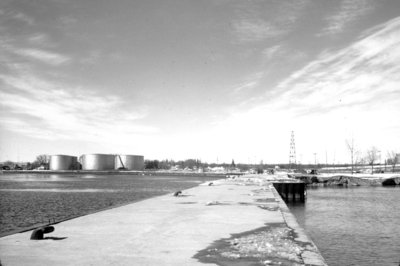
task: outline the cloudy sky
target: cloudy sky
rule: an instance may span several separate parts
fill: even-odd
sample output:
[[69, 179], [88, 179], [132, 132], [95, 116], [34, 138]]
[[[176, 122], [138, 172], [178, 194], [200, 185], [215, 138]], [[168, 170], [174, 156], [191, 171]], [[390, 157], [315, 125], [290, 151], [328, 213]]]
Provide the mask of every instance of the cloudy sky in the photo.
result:
[[396, 0], [292, 0], [134, 0], [93, 1], [89, 0], [1, 0], [0, 5], [0, 160], [33, 160], [37, 154], [59, 154], [108, 153], [141, 154], [150, 159], [174, 159], [197, 158], [210, 162], [262, 162], [267, 163], [288, 162], [291, 130], [295, 133], [297, 161], [314, 163], [314, 152], [319, 162], [349, 162], [344, 140], [353, 138], [360, 151], [376, 146], [384, 156], [388, 150], [400, 150], [400, 1]]

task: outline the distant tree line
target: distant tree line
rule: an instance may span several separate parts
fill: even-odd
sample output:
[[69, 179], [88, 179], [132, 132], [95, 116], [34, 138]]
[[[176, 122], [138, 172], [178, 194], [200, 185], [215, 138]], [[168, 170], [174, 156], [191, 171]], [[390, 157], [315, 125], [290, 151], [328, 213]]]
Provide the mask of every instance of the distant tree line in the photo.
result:
[[[374, 173], [374, 165], [377, 165], [378, 160], [381, 165], [380, 159], [381, 161], [381, 151], [377, 147], [373, 146], [368, 149], [364, 153], [356, 147], [354, 139], [350, 140], [346, 140], [346, 146], [350, 154], [352, 173], [357, 172], [355, 168], [360, 165], [371, 165], [371, 173]], [[394, 151], [387, 151], [386, 158], [384, 162], [385, 166], [387, 165], [391, 165], [393, 173], [395, 171], [396, 165], [400, 163], [398, 154]]]
[[165, 160], [158, 161], [160, 160], [145, 160], [145, 169], [170, 169], [173, 167], [178, 166], [178, 167], [183, 169], [187, 168], [192, 169], [198, 169], [203, 167], [207, 167], [206, 164], [202, 163], [201, 160], [197, 159], [189, 159], [177, 161], [165, 159]]
[[[170, 159], [160, 160], [145, 160], [145, 169], [150, 170], [167, 170], [173, 168], [186, 169], [190, 169], [192, 170], [219, 167], [224, 167], [225, 169], [245, 171], [253, 170], [258, 173], [278, 167], [281, 169], [295, 169], [299, 170], [328, 167], [347, 167], [351, 166], [351, 171], [356, 173], [356, 168], [359, 166], [371, 165], [371, 171], [374, 172], [374, 165], [376, 165], [380, 159], [380, 152], [376, 147], [372, 147], [363, 153], [355, 146], [354, 140], [346, 141], [345, 143], [350, 155], [350, 163], [344, 164], [299, 164], [295, 165], [287, 164], [264, 164], [262, 161], [258, 164], [249, 164], [237, 163], [232, 159], [231, 163], [211, 163], [203, 162], [199, 159], [174, 160]], [[3, 162], [1, 166], [3, 170], [18, 170], [49, 169], [50, 155], [42, 154], [37, 156], [33, 162], [29, 162], [22, 165], [16, 162], [10, 161]], [[385, 165], [391, 166], [393, 172], [395, 171], [396, 167], [400, 162], [398, 154], [394, 151], [389, 151], [386, 156]]]
[[[145, 169], [152, 170], [168, 170], [172, 168], [178, 167], [180, 169], [189, 169], [193, 170], [198, 169], [202, 169], [218, 167], [225, 167], [223, 168], [233, 170], [238, 169], [241, 171], [248, 171], [252, 169], [257, 173], [262, 173], [267, 170], [273, 169], [277, 166], [282, 169], [289, 169], [294, 165], [286, 164], [265, 164], [261, 162], [258, 164], [251, 164], [237, 163], [232, 159], [231, 163], [211, 163], [203, 162], [199, 159], [195, 159], [177, 160], [179, 161], [164, 159], [166, 160], [145, 160]], [[296, 169], [311, 168], [315, 168], [315, 164], [308, 164], [304, 165], [295, 165]], [[330, 166], [322, 164], [317, 166], [319, 167]], [[348, 164], [344, 164], [341, 166], [348, 166]]]
[[48, 155], [42, 154], [37, 156], [35, 160], [32, 162], [28, 162], [25, 164], [20, 164], [19, 162], [7, 161], [3, 163], [2, 168], [4, 170], [31, 170], [40, 168], [45, 169], [49, 169], [50, 156]]
[[[233, 159], [231, 163], [232, 164], [222, 163], [218, 164], [214, 163], [209, 163], [203, 162], [199, 159], [195, 159], [177, 160], [179, 161], [164, 159], [166, 160], [145, 160], [145, 169], [170, 169], [176, 167], [180, 169], [203, 169], [209, 167], [215, 167], [234, 168], [237, 166], [236, 165]], [[244, 165], [243, 168], [245, 168]], [[242, 165], [237, 165], [240, 166]]]

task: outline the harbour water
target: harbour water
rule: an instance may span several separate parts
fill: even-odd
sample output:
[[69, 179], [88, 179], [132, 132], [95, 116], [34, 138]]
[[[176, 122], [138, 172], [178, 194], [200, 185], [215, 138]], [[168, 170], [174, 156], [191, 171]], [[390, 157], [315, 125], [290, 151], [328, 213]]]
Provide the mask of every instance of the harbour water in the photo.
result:
[[360, 187], [327, 187], [309, 188], [306, 203], [288, 205], [300, 224], [318, 247], [329, 266], [350, 265], [364, 266], [377, 265], [400, 265], [400, 187], [382, 187], [362, 186]]
[[101, 210], [141, 200], [152, 197], [170, 193], [196, 186], [201, 183], [211, 180], [219, 179], [221, 177], [183, 176], [115, 175], [80, 175], [58, 174], [5, 174], [0, 176], [0, 235], [3, 235], [46, 223], [59, 221], [95, 212]]
[[[366, 186], [345, 188], [333, 187], [327, 187], [309, 188], [306, 203], [289, 205], [290, 209], [301, 225], [317, 246], [329, 265], [400, 265], [400, 187], [374, 187]], [[210, 180], [218, 179], [221, 177], [161, 176], [106, 175], [90, 175], [8, 174], [0, 176], [0, 234], [3, 235], [51, 221], [59, 221], [156, 196], [189, 188]]]

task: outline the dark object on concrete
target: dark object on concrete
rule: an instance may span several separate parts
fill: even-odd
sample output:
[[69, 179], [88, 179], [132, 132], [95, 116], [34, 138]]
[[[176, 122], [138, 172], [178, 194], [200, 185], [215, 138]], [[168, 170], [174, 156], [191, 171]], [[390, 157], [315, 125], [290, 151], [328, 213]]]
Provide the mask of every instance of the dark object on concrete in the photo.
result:
[[396, 184], [396, 183], [394, 179], [387, 179], [382, 182], [382, 186], [395, 186]]
[[54, 231], [54, 227], [52, 226], [46, 226], [35, 229], [33, 232], [32, 232], [30, 240], [43, 240], [44, 238], [44, 234], [50, 233]]
[[311, 169], [310, 174], [314, 175], [318, 174], [318, 173], [317, 169]]
[[274, 182], [273, 185], [281, 197], [285, 202], [294, 202], [298, 201], [301, 202], [305, 202], [306, 188], [306, 184], [303, 182]]
[[211, 182], [207, 185], [210, 186], [214, 185], [213, 184], [213, 182]]
[[178, 191], [174, 193], [173, 196], [177, 197], [181, 195], [182, 193], [182, 191]]

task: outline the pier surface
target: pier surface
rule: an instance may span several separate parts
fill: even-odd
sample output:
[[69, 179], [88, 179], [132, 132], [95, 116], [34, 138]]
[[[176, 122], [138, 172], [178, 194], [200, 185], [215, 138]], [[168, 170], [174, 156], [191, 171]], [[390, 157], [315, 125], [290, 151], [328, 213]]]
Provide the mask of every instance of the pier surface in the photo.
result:
[[206, 263], [217, 265], [327, 265], [314, 244], [306, 235], [273, 187], [269, 179], [252, 176], [244, 176], [231, 179], [219, 180], [203, 184], [197, 187], [183, 191], [179, 196], [167, 195], [149, 199], [139, 202], [66, 221], [54, 225], [56, 231], [45, 235], [45, 240], [30, 240], [31, 231], [12, 235], [0, 238], [0, 263], [7, 266], [14, 265], [202, 265]]

